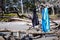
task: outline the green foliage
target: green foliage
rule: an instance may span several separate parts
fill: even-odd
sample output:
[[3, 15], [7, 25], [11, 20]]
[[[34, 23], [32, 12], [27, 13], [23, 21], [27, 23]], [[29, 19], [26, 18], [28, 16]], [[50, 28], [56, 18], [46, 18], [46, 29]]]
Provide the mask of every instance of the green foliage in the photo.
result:
[[26, 9], [27, 8], [29, 8], [31, 4], [29, 2], [25, 2]]
[[0, 18], [0, 21], [7, 22], [8, 22], [9, 19], [7, 18]]
[[4, 14], [2, 19], [1, 17], [0, 20], [1, 21], [8, 22], [11, 17], [13, 17], [17, 16], [17, 14], [11, 13], [9, 14]]
[[9, 14], [4, 14], [4, 16], [7, 16], [12, 17], [17, 15], [12, 13], [11, 13]]
[[13, 0], [14, 3], [18, 2], [16, 1], [18, 0]]
[[31, 4], [30, 7], [31, 11], [34, 7], [35, 9], [35, 5]]
[[25, 2], [24, 4], [27, 9], [29, 8], [31, 11], [35, 6], [36, 5], [30, 2]]

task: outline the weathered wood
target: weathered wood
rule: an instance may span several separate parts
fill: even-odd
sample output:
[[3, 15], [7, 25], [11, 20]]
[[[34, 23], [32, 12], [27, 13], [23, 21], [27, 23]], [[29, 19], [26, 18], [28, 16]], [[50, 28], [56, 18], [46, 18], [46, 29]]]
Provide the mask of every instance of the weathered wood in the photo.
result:
[[15, 30], [13, 30], [1, 29], [0, 32], [18, 32]]
[[0, 35], [0, 40], [4, 40], [5, 39], [1, 36]]
[[16, 32], [23, 33], [34, 34], [54, 34], [56, 32], [54, 31], [47, 32], [45, 33], [46, 32], [42, 32], [40, 31], [41, 32], [35, 31], [37, 32], [32, 31], [28, 31], [22, 30], [24, 31], [18, 30], [19, 31], [13, 30], [0, 30], [0, 32]]

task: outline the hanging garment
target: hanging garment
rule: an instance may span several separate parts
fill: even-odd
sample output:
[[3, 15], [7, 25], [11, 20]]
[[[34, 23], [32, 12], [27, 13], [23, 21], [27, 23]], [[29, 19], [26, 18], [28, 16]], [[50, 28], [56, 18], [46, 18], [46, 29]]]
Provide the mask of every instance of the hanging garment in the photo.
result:
[[33, 12], [32, 24], [33, 26], [34, 27], [39, 24], [38, 15], [36, 13], [36, 9], [34, 9]]
[[42, 28], [43, 32], [49, 32], [50, 30], [50, 24], [49, 20], [50, 22], [48, 12], [48, 8], [47, 7], [43, 9], [42, 10]]

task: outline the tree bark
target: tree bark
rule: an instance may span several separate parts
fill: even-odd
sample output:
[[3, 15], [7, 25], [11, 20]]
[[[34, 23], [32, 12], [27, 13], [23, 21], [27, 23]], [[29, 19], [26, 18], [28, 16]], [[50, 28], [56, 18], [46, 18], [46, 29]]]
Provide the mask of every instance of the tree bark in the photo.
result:
[[54, 7], [52, 7], [52, 11], [53, 15], [55, 15], [54, 11]]

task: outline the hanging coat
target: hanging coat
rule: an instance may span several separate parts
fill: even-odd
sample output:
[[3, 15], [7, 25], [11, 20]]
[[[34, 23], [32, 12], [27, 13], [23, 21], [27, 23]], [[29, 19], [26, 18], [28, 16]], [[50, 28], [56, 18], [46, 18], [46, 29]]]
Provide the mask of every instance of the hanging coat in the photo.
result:
[[42, 10], [42, 28], [43, 32], [49, 32], [50, 30], [50, 24], [49, 20], [50, 22], [48, 12], [48, 8], [47, 7], [43, 9]]
[[33, 13], [32, 23], [33, 27], [39, 24], [38, 15], [36, 13], [36, 8], [34, 8]]

